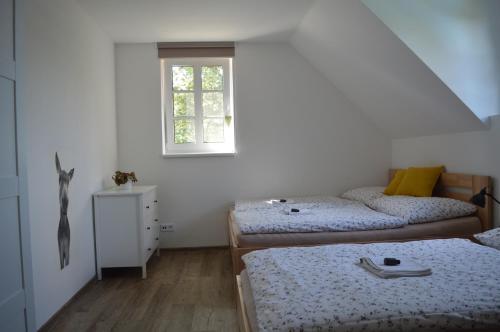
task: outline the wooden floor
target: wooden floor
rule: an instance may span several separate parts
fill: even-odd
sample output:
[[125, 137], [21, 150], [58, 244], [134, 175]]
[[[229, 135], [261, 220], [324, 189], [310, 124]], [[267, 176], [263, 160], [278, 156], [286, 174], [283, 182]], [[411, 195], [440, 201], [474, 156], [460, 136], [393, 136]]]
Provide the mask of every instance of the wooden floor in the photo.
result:
[[153, 256], [148, 263], [148, 278], [142, 281], [140, 269], [104, 269], [103, 281], [94, 281], [86, 288], [46, 326], [41, 331], [173, 331], [186, 332], [195, 331], [234, 332], [238, 331], [237, 315], [229, 249], [201, 249], [199, 250], [177, 250], [171, 251], [163, 250], [160, 257]]

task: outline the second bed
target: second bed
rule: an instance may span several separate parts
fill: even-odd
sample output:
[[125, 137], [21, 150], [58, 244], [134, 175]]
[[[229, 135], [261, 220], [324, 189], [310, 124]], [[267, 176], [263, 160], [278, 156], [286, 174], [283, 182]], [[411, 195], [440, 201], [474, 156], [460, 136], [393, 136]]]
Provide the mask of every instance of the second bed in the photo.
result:
[[[237, 278], [238, 288], [238, 303], [241, 331], [249, 332], [282, 331], [343, 331], [347, 332], [376, 331], [498, 331], [500, 327], [500, 251], [463, 239], [447, 239], [394, 243], [346, 244], [301, 248], [279, 248], [253, 252], [244, 256], [248, 268]], [[361, 257], [396, 257], [405, 262], [412, 261], [432, 270], [431, 274], [424, 277], [382, 279], [361, 268], [357, 263]]]

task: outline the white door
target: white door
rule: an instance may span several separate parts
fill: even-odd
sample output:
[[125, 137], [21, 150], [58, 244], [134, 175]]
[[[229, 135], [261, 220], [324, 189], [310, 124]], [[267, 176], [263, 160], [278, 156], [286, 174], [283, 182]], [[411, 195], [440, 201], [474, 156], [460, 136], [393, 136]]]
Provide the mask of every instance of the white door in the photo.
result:
[[0, 331], [34, 331], [33, 318], [30, 253], [29, 244], [29, 231], [27, 215], [26, 192], [23, 152], [20, 142], [22, 128], [20, 124], [20, 114], [16, 109], [16, 94], [15, 27], [18, 23], [16, 17], [15, 0], [0, 0]]

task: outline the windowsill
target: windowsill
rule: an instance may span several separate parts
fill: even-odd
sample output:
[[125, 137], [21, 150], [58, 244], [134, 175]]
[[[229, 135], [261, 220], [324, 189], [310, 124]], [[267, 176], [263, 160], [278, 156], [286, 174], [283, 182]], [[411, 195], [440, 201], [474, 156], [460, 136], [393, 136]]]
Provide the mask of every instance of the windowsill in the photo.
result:
[[169, 152], [163, 153], [163, 157], [166, 158], [183, 158], [204, 157], [233, 157], [236, 155], [236, 151], [232, 152], [205, 152], [195, 153], [197, 152], [191, 153], [173, 152]]

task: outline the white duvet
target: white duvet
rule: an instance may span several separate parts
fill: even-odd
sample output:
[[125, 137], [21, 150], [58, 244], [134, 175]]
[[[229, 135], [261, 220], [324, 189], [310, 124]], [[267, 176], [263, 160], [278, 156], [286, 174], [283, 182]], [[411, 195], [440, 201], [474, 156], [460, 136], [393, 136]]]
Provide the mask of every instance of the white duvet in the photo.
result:
[[[336, 197], [324, 196], [287, 199], [287, 203], [280, 203], [275, 200], [240, 201], [235, 204], [234, 219], [238, 225], [241, 232], [245, 234], [309, 232], [352, 231], [386, 229], [402, 227], [408, 223], [401, 218], [377, 212], [358, 202]], [[298, 209], [300, 212], [291, 212], [292, 209]]]
[[[271, 249], [251, 252], [242, 257], [246, 265], [257, 313], [258, 331], [391, 331], [439, 331], [481, 329], [500, 330], [500, 251], [460, 239], [419, 241], [400, 243], [350, 244], [314, 247]], [[395, 257], [402, 260], [409, 259], [432, 269], [432, 275], [424, 277], [389, 279], [378, 278], [355, 264], [363, 256], [374, 256]]]
[[[299, 206], [311, 208], [330, 207], [338, 205], [340, 203], [346, 202], [346, 200], [335, 196], [301, 196], [297, 197], [277, 197], [264, 199], [240, 200], [236, 200], [234, 210], [240, 212], [259, 209], [261, 210], [292, 207], [295, 206]], [[280, 202], [280, 200], [285, 200], [285, 202]]]

